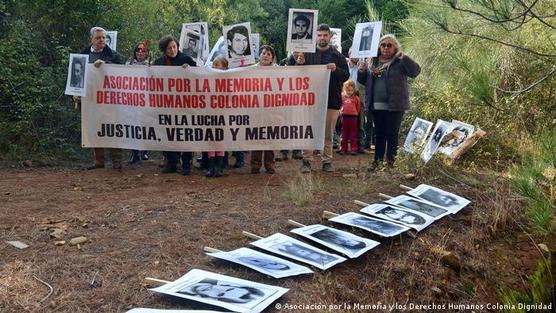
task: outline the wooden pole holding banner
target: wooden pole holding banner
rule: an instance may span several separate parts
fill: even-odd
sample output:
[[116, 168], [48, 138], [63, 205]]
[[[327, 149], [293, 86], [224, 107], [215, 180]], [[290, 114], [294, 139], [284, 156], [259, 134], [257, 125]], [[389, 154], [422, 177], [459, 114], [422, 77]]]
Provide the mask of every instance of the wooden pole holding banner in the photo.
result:
[[449, 157], [453, 160], [457, 160], [458, 159], [473, 146], [477, 143], [478, 140], [486, 135], [486, 132], [480, 129], [477, 129], [474, 133], [463, 142]]
[[322, 217], [328, 219], [338, 216], [339, 214], [329, 211], [325, 211], [327, 210], [323, 211], [323, 213]]
[[410, 187], [402, 184], [398, 185], [403, 189], [407, 190], [411, 190], [414, 189]]
[[288, 222], [291, 225], [298, 227], [305, 227], [306, 225], [299, 223], [293, 220], [289, 219]]
[[217, 253], [222, 252], [224, 251], [220, 250], [206, 246], [205, 248], [204, 246], [203, 250], [206, 252], [213, 253]]
[[386, 194], [380, 193], [378, 195], [383, 198], [388, 199], [392, 199], [393, 197]]
[[247, 237], [253, 239], [257, 240], [262, 239], [264, 238], [262, 237], [257, 235], [246, 231], [242, 231], [242, 234]]

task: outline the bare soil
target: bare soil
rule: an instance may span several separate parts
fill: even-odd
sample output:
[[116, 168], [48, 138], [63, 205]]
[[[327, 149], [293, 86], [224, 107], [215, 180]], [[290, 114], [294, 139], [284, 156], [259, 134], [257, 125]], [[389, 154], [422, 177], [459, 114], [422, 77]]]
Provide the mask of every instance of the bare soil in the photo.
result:
[[[324, 185], [302, 206], [295, 205], [286, 193], [292, 180], [299, 172], [300, 160], [277, 162], [277, 174], [252, 175], [249, 166], [239, 169], [227, 169], [223, 178], [205, 178], [198, 169], [189, 178], [176, 174], [161, 174], [155, 161], [117, 171], [110, 168], [92, 171], [75, 168], [25, 168], [0, 170], [0, 312], [124, 312], [134, 307], [189, 309], [219, 309], [151, 293], [144, 282], [145, 276], [173, 280], [195, 268], [289, 288], [287, 295], [277, 301], [283, 305], [322, 305], [318, 311], [357, 312], [373, 308], [369, 305], [398, 305], [392, 311], [424, 311], [414, 305], [446, 305], [445, 309], [432, 311], [463, 311], [449, 308], [448, 304], [475, 305], [500, 302], [497, 292], [503, 286], [525, 291], [527, 276], [533, 272], [540, 253], [532, 239], [519, 231], [521, 203], [507, 197], [509, 187], [503, 178], [455, 168], [420, 170], [414, 179], [408, 181], [400, 170], [380, 171], [365, 177], [357, 170], [368, 163], [370, 155], [336, 156], [334, 173], [315, 172], [310, 175]], [[338, 225], [333, 226], [380, 241], [381, 245], [359, 258], [311, 275], [277, 280], [242, 267], [208, 258], [203, 252], [205, 245], [225, 251], [247, 246], [251, 240], [241, 235], [242, 229], [265, 237], [276, 232], [289, 233], [288, 218], [304, 224], [330, 223], [322, 219], [322, 211], [344, 212], [360, 210], [352, 200], [357, 199], [370, 203], [379, 201], [378, 192], [394, 195], [402, 193], [399, 183], [412, 186], [427, 183], [455, 192], [472, 200], [472, 204], [458, 214], [439, 220], [413, 238], [407, 235], [386, 239]], [[443, 264], [441, 257], [444, 252], [453, 252], [462, 264], [460, 274]], [[20, 240], [31, 246], [20, 250], [4, 242], [8, 240]], [[78, 246], [68, 245], [71, 238], [87, 236], [87, 242]], [[60, 228], [59, 238], [53, 238], [50, 233]], [[67, 241], [62, 245], [55, 245], [60, 240]], [[273, 305], [266, 311], [276, 312]], [[51, 295], [47, 284], [54, 288]], [[387, 311], [378, 306], [375, 311]]]

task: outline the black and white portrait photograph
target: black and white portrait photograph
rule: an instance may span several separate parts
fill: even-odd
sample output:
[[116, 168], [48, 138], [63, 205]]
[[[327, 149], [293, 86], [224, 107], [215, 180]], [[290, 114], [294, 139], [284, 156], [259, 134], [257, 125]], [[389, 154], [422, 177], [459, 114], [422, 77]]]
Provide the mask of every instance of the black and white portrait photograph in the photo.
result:
[[190, 30], [186, 29], [182, 32], [183, 40], [182, 44], [180, 38], [180, 48], [184, 54], [190, 57], [197, 62], [198, 62], [201, 50], [200, 41], [200, 37], [198, 33]]
[[402, 207], [410, 211], [415, 211], [424, 214], [433, 218], [436, 220], [441, 218], [451, 213], [451, 212], [430, 202], [405, 195], [401, 195], [387, 200], [384, 202], [393, 205]]
[[382, 26], [382, 21], [375, 22], [357, 23], [356, 26], [353, 39], [351, 57], [355, 58], [376, 57], [378, 53], [378, 44], [380, 37]]
[[271, 236], [258, 240], [252, 243], [251, 244], [262, 249], [314, 266], [322, 270], [325, 270], [339, 263], [346, 261], [346, 259], [338, 255], [332, 254], [293, 238], [280, 233], [276, 233]]
[[310, 53], [315, 52], [317, 40], [316, 31], [318, 24], [318, 10], [297, 9], [291, 8], [289, 9], [287, 38], [286, 47], [287, 51], [306, 52]]
[[68, 73], [65, 92], [66, 95], [82, 96], [86, 96], [86, 87], [85, 83], [86, 79], [86, 66], [88, 63], [89, 55], [83, 54], [70, 54], [70, 59], [68, 69]]
[[341, 253], [351, 258], [356, 258], [368, 251], [379, 245], [381, 243], [365, 238], [361, 237], [351, 233], [326, 226], [322, 225], [310, 225], [299, 228], [292, 229], [291, 232], [302, 236]]
[[450, 211], [453, 215], [458, 212], [469, 204], [470, 200], [464, 198], [453, 193], [425, 184], [422, 184], [417, 187], [407, 192], [409, 194], [415, 197], [420, 198], [435, 204]]
[[360, 214], [352, 212], [349, 212], [332, 218], [331, 217], [330, 221], [359, 228], [364, 230], [378, 235], [384, 237], [390, 237], [398, 235], [410, 229], [409, 227], [375, 218], [370, 217]]
[[446, 155], [450, 156], [464, 143], [466, 139], [472, 135], [475, 129], [473, 125], [472, 125], [455, 120], [452, 120], [451, 124], [452, 124], [453, 128], [451, 132], [453, 138], [452, 138], [441, 144], [440, 151]]
[[313, 271], [307, 267], [299, 265], [295, 263], [270, 255], [262, 253], [252, 249], [246, 248], [240, 248], [232, 251], [224, 252], [207, 253], [207, 255], [242, 265], [250, 268], [264, 274], [276, 278], [280, 278], [313, 273]]
[[106, 45], [111, 49], [114, 51], [116, 51], [117, 43], [117, 36], [118, 32], [116, 31], [107, 31], [106, 34]]
[[450, 122], [444, 121], [439, 119], [436, 124], [426, 145], [425, 146], [421, 155], [421, 159], [426, 163], [429, 161], [436, 152], [440, 146], [441, 142], [445, 135], [451, 132], [453, 127]]
[[226, 57], [228, 60], [230, 68], [241, 67], [256, 63], [252, 50], [251, 43], [250, 44], [251, 30], [250, 23], [242, 23], [240, 24], [228, 25], [223, 27], [223, 35], [225, 39]]
[[415, 153], [415, 148], [419, 148], [423, 146], [430, 131], [432, 127], [433, 123], [431, 122], [417, 117], [413, 123], [411, 128], [408, 133], [404, 143], [404, 150], [409, 153]]
[[[197, 64], [197, 66], [201, 66], [205, 64], [208, 58], [210, 46], [209, 48], [208, 26], [207, 22], [198, 22], [194, 23], [183, 23], [180, 36], [180, 49], [195, 60]], [[188, 53], [192, 53], [192, 51], [195, 51], [196, 56], [194, 57], [188, 54]], [[192, 47], [193, 43], [191, 39], [196, 39], [195, 46], [196, 47]], [[189, 49], [187, 54], [184, 50]]]
[[340, 52], [341, 54], [342, 52], [342, 45], [341, 47], [342, 39], [342, 29], [338, 28], [330, 28], [330, 45]]
[[412, 228], [417, 231], [421, 231], [435, 221], [435, 219], [429, 216], [413, 211], [406, 210], [401, 208], [390, 205], [384, 204], [372, 204], [360, 210], [361, 212], [383, 219], [401, 224]]
[[260, 312], [266, 308], [271, 303], [286, 293], [289, 289], [254, 282], [196, 269], [189, 272], [177, 280], [156, 288], [150, 289], [152, 291], [200, 302], [225, 308], [237, 312]]

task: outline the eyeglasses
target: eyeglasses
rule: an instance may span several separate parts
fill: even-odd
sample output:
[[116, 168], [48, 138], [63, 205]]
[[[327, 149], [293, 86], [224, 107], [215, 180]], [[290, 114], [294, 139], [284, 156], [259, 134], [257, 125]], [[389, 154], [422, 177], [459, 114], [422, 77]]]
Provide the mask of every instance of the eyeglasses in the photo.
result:
[[391, 48], [394, 46], [390, 43], [383, 43], [379, 45], [381, 46], [379, 47], [386, 48]]

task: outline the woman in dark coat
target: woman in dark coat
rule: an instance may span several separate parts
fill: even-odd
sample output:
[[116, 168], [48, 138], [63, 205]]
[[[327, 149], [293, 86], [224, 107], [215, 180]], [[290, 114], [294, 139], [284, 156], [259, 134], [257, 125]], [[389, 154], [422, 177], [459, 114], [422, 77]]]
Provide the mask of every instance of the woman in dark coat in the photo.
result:
[[378, 56], [371, 59], [370, 65], [364, 62], [361, 63], [358, 72], [358, 82], [365, 85], [366, 92], [365, 101], [367, 106], [372, 109], [376, 134], [375, 157], [370, 169], [374, 170], [384, 159], [386, 154], [387, 166], [393, 166], [397, 152], [399, 131], [404, 112], [409, 109], [409, 92], [408, 77], [415, 78], [420, 72], [420, 66], [412, 59], [401, 51], [401, 47], [394, 35], [388, 34], [380, 38]]
[[[164, 55], [155, 60], [154, 65], [167, 66], [180, 66], [184, 67], [191, 66], [196, 66], [195, 62], [191, 57], [187, 56], [180, 51], [179, 50], [179, 44], [173, 36], [170, 35], [163, 38], [159, 41], [159, 48]], [[162, 173], [172, 173], [177, 172], [177, 162], [179, 157], [181, 157], [182, 167], [182, 175], [190, 175], [191, 171], [191, 163], [193, 152], [183, 152], [163, 151], [164, 155], [167, 161], [165, 165], [161, 170]]]

